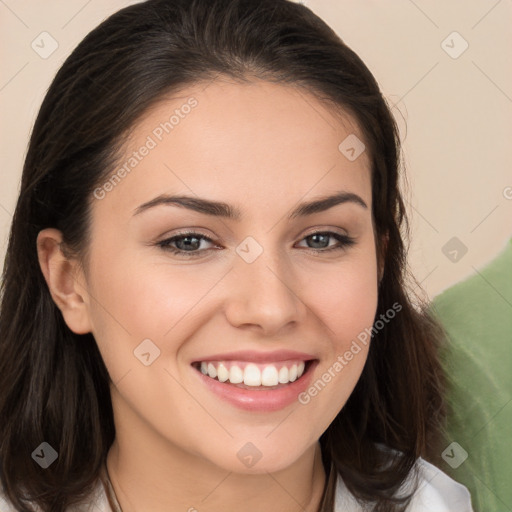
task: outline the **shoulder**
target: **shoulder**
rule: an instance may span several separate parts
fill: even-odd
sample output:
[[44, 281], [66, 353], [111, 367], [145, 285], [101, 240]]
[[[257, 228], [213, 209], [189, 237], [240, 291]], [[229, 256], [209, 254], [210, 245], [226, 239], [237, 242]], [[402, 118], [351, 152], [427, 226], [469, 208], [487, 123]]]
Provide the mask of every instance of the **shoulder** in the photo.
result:
[[[417, 489], [406, 512], [454, 512], [473, 512], [470, 494], [466, 487], [456, 482], [439, 469], [423, 459], [419, 458], [416, 465], [417, 471]], [[335, 512], [364, 512], [361, 506], [346, 487], [342, 479], [338, 475], [336, 488], [335, 507]], [[415, 480], [411, 477], [404, 486], [404, 492], [410, 489]]]
[[454, 480], [438, 468], [420, 458], [417, 462], [419, 482], [418, 489], [411, 502], [411, 511], [426, 512], [449, 512], [455, 510], [462, 512], [473, 512], [470, 494], [467, 488]]

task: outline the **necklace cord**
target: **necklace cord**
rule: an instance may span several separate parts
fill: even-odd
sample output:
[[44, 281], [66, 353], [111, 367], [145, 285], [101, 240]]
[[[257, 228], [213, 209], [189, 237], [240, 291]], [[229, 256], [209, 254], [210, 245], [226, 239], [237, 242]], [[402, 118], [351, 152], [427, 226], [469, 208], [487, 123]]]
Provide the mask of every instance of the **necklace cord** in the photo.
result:
[[112, 485], [107, 466], [105, 460], [102, 473], [100, 477], [102, 483], [104, 487], [108, 502], [110, 507], [113, 512], [123, 512], [116, 495], [115, 491]]

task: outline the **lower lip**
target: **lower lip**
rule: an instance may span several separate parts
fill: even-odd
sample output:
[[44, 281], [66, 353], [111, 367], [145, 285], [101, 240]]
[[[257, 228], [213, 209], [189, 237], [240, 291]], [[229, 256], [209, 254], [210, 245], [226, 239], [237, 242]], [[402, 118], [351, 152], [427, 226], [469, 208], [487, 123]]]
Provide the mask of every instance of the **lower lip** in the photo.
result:
[[271, 412], [281, 410], [298, 400], [298, 395], [306, 390], [311, 380], [314, 369], [319, 362], [315, 360], [308, 363], [307, 370], [300, 378], [293, 382], [278, 388], [265, 390], [265, 388], [259, 387], [253, 390], [240, 388], [235, 385], [227, 383], [222, 383], [216, 379], [210, 378], [193, 367], [193, 370], [207, 387], [215, 394], [222, 399], [243, 410], [263, 412]]

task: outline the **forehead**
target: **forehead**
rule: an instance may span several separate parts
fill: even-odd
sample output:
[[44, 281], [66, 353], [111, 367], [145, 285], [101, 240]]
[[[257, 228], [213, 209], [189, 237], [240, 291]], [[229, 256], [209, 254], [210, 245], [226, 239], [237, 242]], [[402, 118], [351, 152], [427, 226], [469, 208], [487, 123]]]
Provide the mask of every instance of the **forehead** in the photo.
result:
[[370, 168], [368, 152], [364, 150], [364, 137], [352, 115], [336, 112], [307, 91], [301, 88], [262, 81], [234, 83], [224, 79], [211, 82], [198, 83], [159, 101], [135, 125], [113, 172], [119, 176], [112, 181], [102, 207], [109, 205], [114, 212], [126, 207], [135, 207], [161, 193], [185, 193], [232, 202], [249, 208], [252, 203], [260, 209], [277, 200], [291, 204], [307, 196], [321, 195], [343, 188], [362, 196], [369, 206], [371, 202]]

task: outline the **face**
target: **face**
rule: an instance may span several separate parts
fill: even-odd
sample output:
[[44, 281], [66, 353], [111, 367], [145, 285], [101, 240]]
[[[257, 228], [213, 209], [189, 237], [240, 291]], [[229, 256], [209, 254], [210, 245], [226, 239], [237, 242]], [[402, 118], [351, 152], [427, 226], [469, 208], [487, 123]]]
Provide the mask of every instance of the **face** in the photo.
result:
[[[314, 445], [346, 402], [361, 374], [369, 346], [357, 341], [357, 336], [372, 326], [377, 305], [377, 265], [372, 213], [369, 157], [365, 151], [356, 158], [363, 136], [351, 116], [336, 117], [311, 95], [296, 88], [264, 82], [242, 84], [218, 81], [208, 84], [198, 84], [154, 107], [137, 125], [112, 178], [96, 189], [91, 205], [92, 219], [88, 266], [83, 278], [91, 328], [111, 377], [112, 398], [118, 435], [137, 433], [169, 449], [237, 473], [275, 471], [290, 466]], [[329, 196], [337, 196], [336, 200], [305, 207]]]

